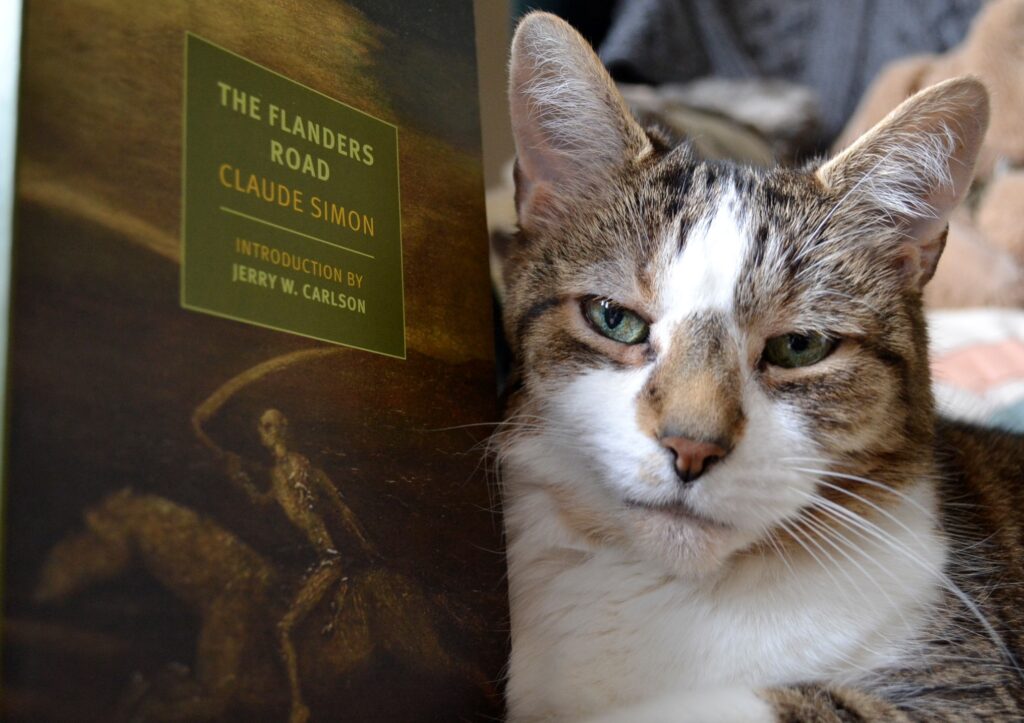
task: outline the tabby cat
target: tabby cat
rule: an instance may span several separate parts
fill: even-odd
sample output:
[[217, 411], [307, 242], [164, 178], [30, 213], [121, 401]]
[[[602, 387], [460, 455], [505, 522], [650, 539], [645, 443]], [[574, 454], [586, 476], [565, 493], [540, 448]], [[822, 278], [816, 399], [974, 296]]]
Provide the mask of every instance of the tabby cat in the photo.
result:
[[1008, 720], [1024, 716], [1024, 685], [1018, 660], [1024, 629], [1024, 442], [1018, 437], [942, 421], [934, 416], [921, 294], [940, 257], [950, 210], [965, 197], [988, 118], [988, 92], [974, 78], [953, 79], [915, 95], [837, 158], [799, 170], [759, 170], [697, 160], [690, 148], [636, 124], [594, 53], [574, 30], [554, 16], [533, 13], [521, 23], [512, 45], [510, 101], [516, 144], [519, 235], [506, 260], [504, 322], [520, 370], [507, 421], [497, 438], [507, 526], [513, 644], [507, 690], [510, 721], [803, 721]]

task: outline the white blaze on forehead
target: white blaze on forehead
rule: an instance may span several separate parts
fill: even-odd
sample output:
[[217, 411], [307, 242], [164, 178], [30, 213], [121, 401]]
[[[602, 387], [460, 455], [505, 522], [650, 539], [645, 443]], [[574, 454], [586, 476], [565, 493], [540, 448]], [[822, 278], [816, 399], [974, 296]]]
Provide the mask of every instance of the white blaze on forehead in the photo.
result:
[[[699, 222], [694, 224], [683, 241], [682, 248], [669, 262], [660, 276], [658, 285], [659, 305], [657, 318], [652, 330], [656, 341], [665, 349], [674, 329], [687, 317], [706, 311], [721, 311], [731, 315], [735, 291], [747, 251], [749, 239], [740, 222], [740, 207], [735, 190], [731, 185], [722, 194], [716, 206]], [[674, 249], [679, 247], [677, 223], [665, 240], [666, 248]]]

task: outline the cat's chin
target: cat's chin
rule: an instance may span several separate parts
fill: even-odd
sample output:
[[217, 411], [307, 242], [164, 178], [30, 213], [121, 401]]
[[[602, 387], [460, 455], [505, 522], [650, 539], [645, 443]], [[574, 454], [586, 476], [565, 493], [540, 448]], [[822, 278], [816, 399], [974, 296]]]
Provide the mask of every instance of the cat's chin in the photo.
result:
[[631, 543], [636, 551], [653, 562], [667, 566], [672, 573], [686, 577], [706, 576], [722, 569], [733, 554], [751, 544], [750, 535], [727, 524], [701, 515], [683, 503], [654, 504], [630, 501], [626, 503], [629, 523], [632, 528]]
[[625, 503], [627, 507], [637, 511], [651, 513], [652, 516], [662, 516], [667, 518], [690, 523], [699, 527], [726, 530], [733, 529], [731, 525], [698, 513], [693, 507], [682, 501], [675, 501], [655, 503], [626, 498]]

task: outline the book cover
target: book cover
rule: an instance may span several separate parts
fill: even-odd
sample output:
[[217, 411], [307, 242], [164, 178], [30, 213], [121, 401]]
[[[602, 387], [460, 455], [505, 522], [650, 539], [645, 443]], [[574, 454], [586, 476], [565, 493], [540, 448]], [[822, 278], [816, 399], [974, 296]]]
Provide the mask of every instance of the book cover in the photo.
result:
[[31, 0], [24, 9], [15, 205], [3, 547], [3, 708], [5, 720], [477, 720], [501, 715], [498, 682], [506, 651], [507, 606], [499, 527], [485, 481], [482, 446], [496, 411], [472, 8], [470, 1], [327, 0], [124, 3], [113, 0]]

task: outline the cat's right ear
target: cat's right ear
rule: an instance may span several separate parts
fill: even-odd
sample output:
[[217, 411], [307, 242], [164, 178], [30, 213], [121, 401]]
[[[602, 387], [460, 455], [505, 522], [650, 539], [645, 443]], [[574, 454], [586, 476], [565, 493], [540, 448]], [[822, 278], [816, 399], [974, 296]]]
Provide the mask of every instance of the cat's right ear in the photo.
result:
[[652, 150], [647, 136], [633, 118], [609, 75], [585, 39], [566, 22], [551, 14], [536, 12], [528, 15], [520, 22], [512, 42], [509, 97], [512, 126], [517, 154], [516, 181], [516, 203], [521, 227], [528, 229], [534, 221], [565, 209], [565, 203], [591, 194], [620, 169]]
[[975, 163], [988, 125], [989, 111], [988, 93], [983, 84], [973, 77], [962, 77], [945, 81], [921, 91], [904, 102], [839, 155], [820, 168], [816, 175], [821, 182], [841, 195], [840, 204], [863, 231], [879, 219], [900, 231], [901, 240], [896, 251], [906, 279], [913, 288], [920, 290], [933, 274], [944, 245], [949, 214], [965, 197], [971, 185]]

